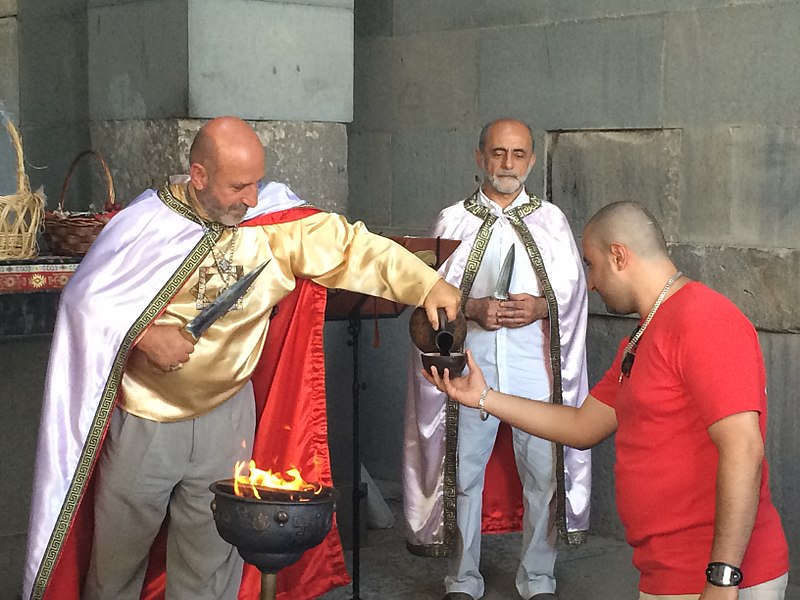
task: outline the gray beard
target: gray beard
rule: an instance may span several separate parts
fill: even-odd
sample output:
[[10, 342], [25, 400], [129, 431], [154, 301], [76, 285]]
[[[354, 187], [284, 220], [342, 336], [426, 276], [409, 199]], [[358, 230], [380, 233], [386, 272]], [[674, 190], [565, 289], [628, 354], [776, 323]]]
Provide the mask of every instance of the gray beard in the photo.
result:
[[486, 175], [486, 179], [494, 189], [500, 193], [508, 195], [518, 192], [522, 189], [525, 180], [524, 178], [505, 176], [492, 176]]

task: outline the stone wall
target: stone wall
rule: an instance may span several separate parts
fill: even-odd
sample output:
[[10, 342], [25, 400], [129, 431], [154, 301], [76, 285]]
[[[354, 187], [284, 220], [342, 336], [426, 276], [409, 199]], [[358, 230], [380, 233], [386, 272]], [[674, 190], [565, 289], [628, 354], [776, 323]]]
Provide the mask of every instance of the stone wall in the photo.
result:
[[[382, 232], [424, 234], [441, 208], [466, 196], [475, 188], [474, 150], [482, 123], [505, 115], [529, 120], [535, 131], [538, 161], [528, 183], [529, 190], [563, 208], [577, 236], [594, 210], [613, 200], [636, 199], [647, 205], [661, 221], [677, 264], [691, 276], [703, 280], [735, 301], [759, 328], [769, 375], [770, 412], [768, 449], [774, 496], [786, 526], [795, 569], [800, 565], [798, 445], [790, 431], [797, 424], [796, 391], [800, 385], [800, 319], [799, 168], [800, 85], [795, 57], [800, 47], [800, 3], [775, 1], [683, 0], [610, 0], [579, 2], [514, 0], [356, 1], [355, 110], [350, 132], [350, 214]], [[410, 346], [403, 322], [383, 322], [384, 338], [394, 341], [392, 360], [379, 351], [365, 350], [367, 386], [364, 402], [371, 420], [364, 446], [365, 461], [373, 476], [399, 482], [402, 408], [405, 394], [405, 368], [394, 368], [379, 378], [368, 373], [399, 362]], [[591, 382], [601, 377], [621, 337], [630, 333], [631, 320], [607, 315], [597, 297], [592, 299], [588, 341]], [[621, 535], [613, 498], [613, 445], [609, 440], [595, 450], [594, 531]], [[395, 441], [396, 452], [387, 453], [386, 438]]]
[[0, 387], [0, 437], [3, 454], [0, 463], [0, 479], [2, 492], [6, 498], [4, 509], [0, 515], [0, 598], [11, 600], [18, 598], [21, 584], [27, 534], [29, 506], [33, 481], [34, 458], [46, 367], [50, 341], [50, 335], [7, 337], [0, 338], [0, 361], [3, 366], [3, 383]]
[[[57, 205], [60, 191], [69, 163], [81, 152], [90, 147], [88, 124], [88, 97], [87, 90], [88, 70], [86, 62], [88, 43], [86, 12], [86, 0], [18, 0], [20, 27], [20, 127], [24, 141], [28, 175], [34, 188], [42, 186], [48, 199], [48, 207], [53, 208]], [[89, 177], [95, 167], [88, 163], [78, 168], [70, 195], [66, 198], [67, 208], [84, 209], [88, 203], [86, 189]]]
[[[345, 125], [335, 123], [280, 121], [251, 121], [266, 149], [267, 179], [286, 182], [303, 198], [326, 210], [345, 211], [347, 198], [347, 142]], [[195, 134], [205, 120], [195, 119], [137, 119], [121, 121], [93, 121], [90, 128], [93, 144], [108, 160], [112, 167], [117, 195], [126, 204], [145, 189], [162, 185], [170, 174], [188, 172], [188, 151]]]
[[[19, 23], [16, 0], [0, 0], [0, 109], [4, 110], [15, 123], [19, 124]], [[0, 133], [0, 195], [10, 195], [16, 191], [16, 160], [10, 139], [3, 129]]]
[[[0, 0], [0, 102], [20, 127], [24, 139], [28, 173], [33, 187], [43, 186], [54, 209], [68, 165], [83, 149], [94, 148], [108, 160], [119, 200], [125, 204], [145, 188], [161, 184], [169, 174], [185, 171], [189, 146], [195, 131], [209, 118], [228, 114], [250, 119], [267, 150], [267, 177], [289, 183], [299, 195], [325, 210], [347, 211], [347, 132], [344, 123], [352, 117], [353, 45], [353, 0], [152, 0]], [[10, 500], [0, 520], [0, 598], [17, 599], [21, 584], [34, 453], [49, 344], [49, 336], [0, 336], [0, 362], [5, 366], [0, 395], [0, 419], [3, 428], [0, 446], [0, 492]], [[333, 408], [330, 424], [337, 482], [351, 483], [352, 421], [346, 408], [349, 397], [349, 362], [339, 359], [347, 338], [344, 328], [335, 323], [325, 330], [333, 361], [329, 368]], [[97, 164], [87, 160], [77, 168], [65, 206], [74, 211], [102, 205], [104, 184]], [[12, 147], [4, 139], [0, 141], [0, 195], [15, 189]], [[344, 494], [339, 509], [347, 512], [350, 496]], [[32, 318], [23, 309], [21, 320]]]

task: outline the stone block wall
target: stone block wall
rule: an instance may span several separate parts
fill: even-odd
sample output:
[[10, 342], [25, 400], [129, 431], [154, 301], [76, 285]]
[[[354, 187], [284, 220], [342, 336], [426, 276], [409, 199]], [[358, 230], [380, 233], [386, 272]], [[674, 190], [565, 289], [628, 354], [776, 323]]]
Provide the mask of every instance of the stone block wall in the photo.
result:
[[[169, 174], [186, 171], [189, 146], [196, 131], [208, 118], [233, 114], [251, 120], [267, 151], [267, 177], [288, 183], [301, 197], [326, 210], [347, 211], [347, 123], [352, 115], [353, 45], [353, 0], [191, 0], [0, 0], [0, 102], [21, 127], [31, 184], [43, 186], [54, 209], [68, 165], [77, 154], [90, 147], [102, 153], [111, 168], [118, 199], [125, 205], [145, 188], [160, 185]], [[10, 500], [0, 524], [0, 599], [19, 597], [33, 462], [50, 336], [0, 337], [0, 356], [5, 372], [0, 397], [2, 491]], [[352, 420], [341, 406], [349, 402], [349, 362], [334, 350], [330, 366], [333, 413], [330, 425], [337, 483], [351, 482]], [[88, 159], [77, 168], [66, 203], [67, 209], [80, 210], [105, 201], [99, 167]], [[11, 145], [0, 138], [0, 195], [14, 190], [14, 169]], [[344, 328], [333, 325], [326, 330], [327, 343], [338, 349], [346, 344]], [[347, 510], [348, 497], [339, 509]]]
[[[87, 90], [88, 70], [86, 62], [88, 42], [85, 0], [18, 0], [20, 28], [20, 127], [24, 142], [28, 175], [34, 188], [42, 186], [48, 199], [48, 207], [53, 208], [57, 205], [60, 190], [69, 164], [82, 151], [90, 147], [88, 127], [88, 97]], [[85, 191], [92, 168], [88, 165], [81, 167], [76, 174], [73, 192], [68, 198], [67, 207], [76, 210], [85, 208], [87, 204]]]
[[4, 369], [3, 384], [0, 388], [0, 437], [3, 453], [0, 463], [0, 490], [6, 499], [0, 518], [0, 598], [14, 600], [19, 597], [25, 554], [30, 497], [33, 484], [34, 460], [46, 366], [50, 341], [50, 335], [0, 338], [0, 359]]
[[[800, 148], [798, 144], [800, 79], [795, 58], [800, 46], [800, 2], [761, 0], [608, 0], [580, 2], [512, 0], [372, 1], [355, 2], [356, 34], [354, 120], [350, 128], [350, 214], [377, 230], [410, 234], [424, 234], [439, 210], [475, 189], [473, 152], [482, 123], [501, 116], [519, 116], [535, 128], [538, 162], [528, 181], [528, 190], [557, 204], [567, 214], [577, 237], [593, 211], [613, 200], [636, 199], [648, 206], [661, 222], [677, 264], [690, 276], [704, 281], [736, 302], [759, 329], [769, 375], [770, 417], [769, 456], [774, 497], [784, 519], [795, 569], [800, 565], [800, 548], [798, 446], [790, 432], [797, 423], [796, 393], [800, 380], [795, 364], [800, 363], [800, 237]], [[387, 454], [385, 440], [403, 437], [387, 432], [402, 420], [406, 370], [396, 367], [389, 378], [368, 382], [364, 404], [374, 403], [371, 426], [364, 444], [365, 463], [374, 476], [399, 482], [401, 452]], [[589, 342], [590, 380], [596, 382], [609, 364], [619, 339], [631, 332], [632, 320], [608, 315], [598, 298], [591, 298]], [[613, 497], [613, 444], [608, 440], [595, 451], [594, 531], [621, 535]], [[385, 337], [394, 341], [398, 356], [410, 350], [403, 323], [382, 322]], [[382, 354], [365, 349], [366, 370], [387, 363]]]
[[[265, 147], [268, 179], [286, 182], [301, 197], [326, 210], [345, 211], [347, 198], [347, 142], [345, 125], [334, 123], [279, 121], [251, 121]], [[138, 119], [122, 121], [93, 121], [90, 128], [93, 144], [112, 164], [117, 195], [123, 203], [129, 202], [145, 189], [162, 185], [170, 174], [188, 172], [188, 151], [194, 136], [205, 120], [193, 119]]]
[[[19, 21], [16, 8], [16, 0], [0, 0], [0, 106], [18, 126], [19, 120]], [[3, 129], [0, 133], [0, 195], [8, 195], [14, 193], [16, 189], [16, 159], [10, 138]]]

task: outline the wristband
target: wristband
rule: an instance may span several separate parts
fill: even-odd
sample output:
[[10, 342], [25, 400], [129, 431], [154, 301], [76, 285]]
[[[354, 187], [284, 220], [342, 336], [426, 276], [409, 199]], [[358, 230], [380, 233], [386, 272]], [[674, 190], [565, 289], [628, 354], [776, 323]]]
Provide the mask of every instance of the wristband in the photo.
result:
[[721, 562], [710, 562], [705, 572], [707, 582], [718, 587], [731, 587], [738, 586], [741, 582], [743, 578], [742, 571], [737, 567]]
[[493, 390], [490, 386], [486, 386], [482, 391], [478, 403], [478, 408], [480, 412], [480, 419], [485, 422], [489, 417], [489, 413], [485, 409], [485, 400], [488, 393]]

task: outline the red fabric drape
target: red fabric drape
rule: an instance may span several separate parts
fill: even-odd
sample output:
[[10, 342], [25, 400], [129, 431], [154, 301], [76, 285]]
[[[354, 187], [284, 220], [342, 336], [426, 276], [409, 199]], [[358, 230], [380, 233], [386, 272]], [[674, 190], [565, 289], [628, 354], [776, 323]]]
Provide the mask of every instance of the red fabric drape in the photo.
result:
[[[323, 331], [327, 290], [309, 280], [298, 280], [296, 289], [280, 303], [271, 320], [265, 348], [252, 379], [256, 399], [257, 427], [252, 456], [257, 464], [281, 471], [296, 466], [306, 480], [332, 485], [327, 433]], [[278, 600], [311, 600], [333, 588], [349, 583], [335, 517], [331, 531], [322, 543], [306, 552], [299, 562], [284, 569], [278, 575]], [[255, 567], [245, 565], [243, 581], [239, 596], [240, 600], [257, 600], [259, 596], [261, 575]], [[319, 211], [312, 208], [299, 208], [260, 217], [247, 224], [262, 225], [302, 218]]]
[[44, 600], [79, 600], [84, 575], [88, 569], [93, 533], [93, 496], [94, 482], [92, 478], [87, 486], [84, 498], [77, 508], [73, 521], [73, 525], [69, 531], [55, 568], [43, 595]]
[[503, 533], [521, 530], [523, 513], [522, 494], [522, 487], [517, 470], [514, 456], [512, 431], [509, 425], [501, 422], [495, 444], [486, 470], [485, 481], [492, 484], [484, 486], [482, 512], [482, 533]]
[[[296, 466], [306, 480], [332, 485], [327, 435], [324, 364], [322, 333], [327, 290], [309, 281], [298, 281], [298, 288], [280, 303], [278, 312], [271, 322], [265, 351], [253, 380], [257, 400], [258, 426], [253, 453], [256, 463], [283, 470]], [[318, 597], [333, 588], [349, 582], [335, 518], [331, 531], [322, 543], [306, 552], [299, 562], [280, 571], [278, 575], [278, 600], [308, 600]], [[246, 564], [244, 577], [239, 596], [240, 600], [257, 600], [259, 596], [261, 575], [255, 567]]]
[[[253, 455], [258, 464], [282, 468], [295, 464], [307, 480], [332, 485], [327, 439], [324, 362], [322, 335], [326, 297], [325, 289], [309, 281], [298, 280], [297, 289], [280, 303], [280, 308], [271, 321], [265, 349], [253, 378], [257, 407], [257, 426]], [[279, 600], [310, 600], [335, 587], [349, 582], [335, 520], [332, 531], [320, 545], [306, 553], [301, 561], [281, 571], [278, 578]], [[96, 479], [92, 476], [78, 507], [44, 594], [44, 600], [79, 600], [91, 550], [93, 527], [93, 488]], [[166, 580], [166, 527], [163, 527], [151, 550], [146, 579], [141, 596], [141, 600], [163, 600]], [[265, 225], [294, 221], [319, 212], [315, 207], [299, 207], [262, 216], [243, 225]], [[248, 564], [245, 568], [240, 596], [241, 600], [256, 600], [260, 591], [260, 574]]]

